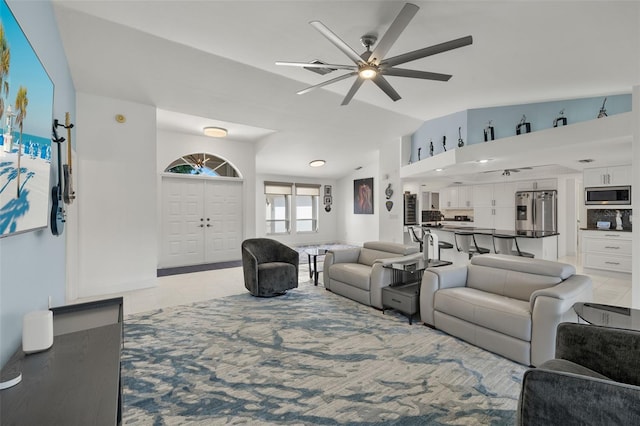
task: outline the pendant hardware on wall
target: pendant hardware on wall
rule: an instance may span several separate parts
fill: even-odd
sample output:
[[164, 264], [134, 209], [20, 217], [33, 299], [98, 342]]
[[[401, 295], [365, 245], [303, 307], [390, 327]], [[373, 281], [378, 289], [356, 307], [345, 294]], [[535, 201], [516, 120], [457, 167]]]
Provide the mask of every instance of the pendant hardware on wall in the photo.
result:
[[459, 127], [459, 132], [458, 147], [462, 147], [464, 146], [464, 142], [461, 136], [461, 127]]

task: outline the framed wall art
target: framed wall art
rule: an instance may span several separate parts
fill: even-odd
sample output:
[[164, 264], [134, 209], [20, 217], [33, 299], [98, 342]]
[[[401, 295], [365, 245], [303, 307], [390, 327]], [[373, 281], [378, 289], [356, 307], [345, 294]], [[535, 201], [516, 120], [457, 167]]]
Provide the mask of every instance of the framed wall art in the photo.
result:
[[52, 81], [6, 2], [2, 0], [0, 4], [0, 56], [2, 60], [0, 66], [0, 120], [1, 126], [0, 145], [0, 237], [46, 227], [49, 217], [50, 180], [54, 85]]
[[354, 214], [374, 214], [374, 186], [373, 177], [367, 178], [354, 180]]

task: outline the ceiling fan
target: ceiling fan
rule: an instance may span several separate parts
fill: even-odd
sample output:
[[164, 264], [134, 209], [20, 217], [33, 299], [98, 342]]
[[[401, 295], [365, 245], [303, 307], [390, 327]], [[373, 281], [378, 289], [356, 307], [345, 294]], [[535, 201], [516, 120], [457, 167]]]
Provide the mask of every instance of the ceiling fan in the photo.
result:
[[505, 169], [485, 171], [482, 173], [490, 173], [501, 172], [502, 176], [509, 176], [512, 174], [510, 173], [515, 173], [519, 172], [523, 170], [531, 170], [534, 168], [532, 167], [523, 167], [519, 168]]
[[300, 62], [276, 62], [277, 65], [336, 70], [348, 70], [348, 73], [302, 90], [297, 94], [303, 94], [315, 89], [346, 79], [353, 76], [358, 77], [345, 97], [341, 105], [347, 105], [361, 86], [365, 80], [371, 80], [394, 101], [401, 100], [400, 96], [384, 77], [384, 75], [442, 81], [448, 81], [452, 76], [448, 74], [444, 74], [400, 68], [395, 66], [472, 44], [472, 37], [468, 36], [387, 58], [385, 56], [420, 8], [412, 3], [406, 3], [372, 52], [371, 47], [377, 42], [377, 36], [373, 34], [366, 34], [361, 39], [362, 44], [366, 47], [366, 51], [360, 55], [348, 45], [327, 27], [319, 21], [313, 21], [309, 23], [356, 64], [353, 65], [326, 64], [316, 61], [310, 63]]

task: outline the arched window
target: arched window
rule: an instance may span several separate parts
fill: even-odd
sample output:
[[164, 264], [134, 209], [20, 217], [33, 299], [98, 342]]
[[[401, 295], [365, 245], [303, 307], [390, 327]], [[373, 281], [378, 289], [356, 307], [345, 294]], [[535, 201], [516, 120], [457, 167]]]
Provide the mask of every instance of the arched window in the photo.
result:
[[180, 174], [209, 176], [218, 177], [240, 177], [239, 172], [225, 160], [213, 155], [205, 153], [195, 153], [180, 157], [171, 163], [164, 172]]

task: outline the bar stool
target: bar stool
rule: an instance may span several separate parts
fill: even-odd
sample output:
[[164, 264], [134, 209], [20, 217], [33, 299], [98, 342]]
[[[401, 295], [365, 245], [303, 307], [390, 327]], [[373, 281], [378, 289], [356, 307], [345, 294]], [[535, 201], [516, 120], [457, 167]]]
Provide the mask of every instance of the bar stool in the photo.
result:
[[453, 249], [453, 244], [443, 241], [439, 241], [438, 247], [439, 259], [442, 260], [441, 254], [441, 250], [446, 249]]
[[519, 248], [516, 237], [508, 235], [499, 235], [493, 234], [493, 240], [494, 252], [498, 254], [502, 254], [509, 255], [525, 257], [530, 258], [535, 258], [534, 254], [526, 252], [522, 252]]
[[415, 230], [413, 226], [409, 226], [408, 229], [412, 241], [419, 243], [419, 251], [423, 253], [423, 235], [418, 235]]
[[487, 248], [478, 246], [473, 232], [460, 231], [456, 231], [454, 234], [454, 238], [457, 250], [460, 252], [468, 253], [470, 259], [475, 254], [485, 254], [491, 252]]

